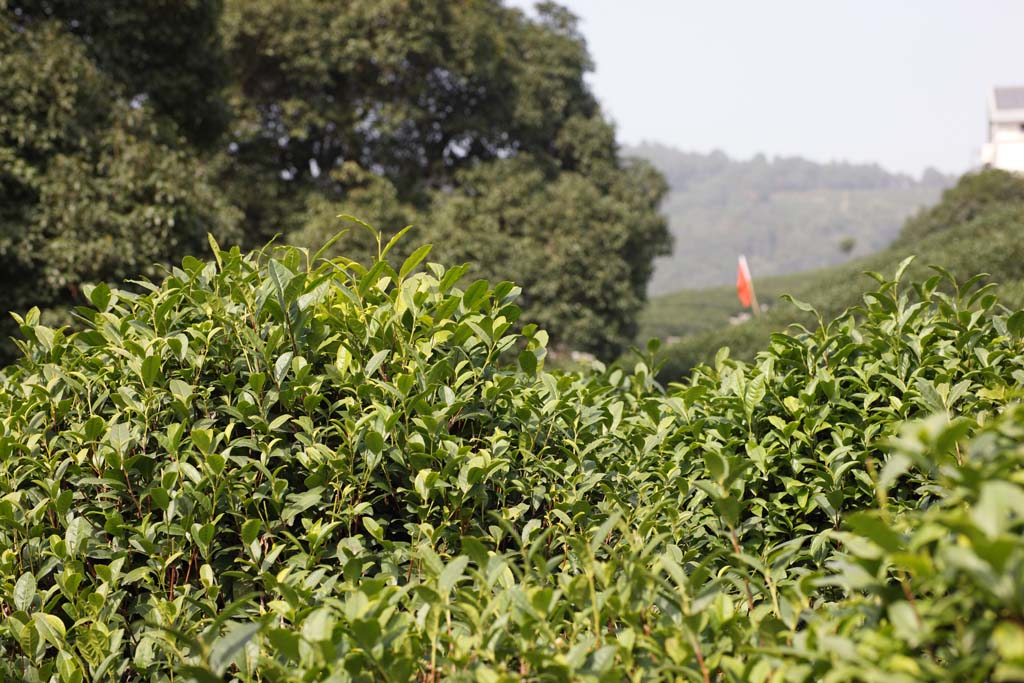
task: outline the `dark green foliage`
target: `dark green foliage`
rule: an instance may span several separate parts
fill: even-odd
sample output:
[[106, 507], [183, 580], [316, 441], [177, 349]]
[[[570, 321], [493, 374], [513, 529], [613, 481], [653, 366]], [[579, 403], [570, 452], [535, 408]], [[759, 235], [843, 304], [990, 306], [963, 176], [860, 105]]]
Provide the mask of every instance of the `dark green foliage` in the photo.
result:
[[133, 0], [129, 2], [111, 2], [107, 0], [7, 0], [8, 10], [16, 22], [31, 29], [49, 20], [59, 24], [63, 30], [82, 38], [81, 43], [101, 70], [111, 77], [110, 90], [120, 89], [127, 98], [145, 96], [157, 112], [172, 119], [189, 138], [201, 146], [212, 144], [227, 124], [227, 108], [219, 92], [227, 80], [218, 31], [222, 0]]
[[[613, 357], [632, 340], [654, 257], [667, 251], [669, 234], [656, 208], [665, 191], [662, 179], [645, 164], [627, 165], [620, 160], [613, 132], [583, 78], [591, 63], [573, 16], [555, 4], [544, 4], [536, 21], [495, 1], [463, 4], [435, 0], [410, 3], [363, 0], [342, 4], [303, 0], [228, 1], [222, 34], [234, 77], [230, 95], [235, 112], [225, 184], [246, 215], [249, 235], [262, 240], [283, 229], [295, 245], [320, 245], [336, 232], [338, 212], [361, 216], [390, 234], [414, 222], [419, 236], [435, 243], [445, 263], [470, 261], [480, 277], [521, 282], [530, 293], [524, 309], [551, 332], [554, 343]], [[372, 256], [365, 234], [357, 231], [338, 240], [331, 253]]]
[[362, 0], [342, 4], [307, 0], [228, 0], [222, 33], [233, 74], [232, 93], [237, 115], [231, 135], [243, 158], [257, 157], [269, 172], [289, 174], [295, 186], [330, 182], [329, 175], [315, 176], [310, 160], [327, 172], [341, 160], [351, 160], [390, 179], [405, 199], [449, 183], [457, 169], [517, 152], [546, 150], [570, 117], [598, 115], [598, 105], [581, 78], [591, 63], [570, 14], [551, 4], [536, 23], [494, 1], [460, 5], [436, 0], [419, 0], [415, 3]]
[[525, 287], [524, 305], [531, 319], [545, 327], [560, 331], [553, 341], [614, 358], [636, 335], [636, 312], [642, 307], [652, 262], [664, 243], [664, 221], [650, 210], [664, 189], [660, 177], [647, 166], [632, 167], [628, 173], [619, 173], [608, 167], [592, 173], [564, 172], [554, 179], [546, 177], [534, 160], [520, 155], [513, 159], [497, 161], [459, 175], [459, 190], [437, 196], [438, 209], [423, 227], [438, 243], [438, 253], [447, 262], [471, 262], [475, 274], [494, 280], [510, 278]]
[[665, 393], [652, 381], [648, 366], [554, 375], [544, 371], [545, 335], [530, 325], [514, 336], [516, 286], [463, 279], [464, 269], [426, 265], [426, 246], [401, 263], [324, 261], [294, 247], [246, 255], [215, 249], [212, 264], [190, 258], [146, 294], [91, 288], [86, 331], [70, 334], [39, 324], [35, 311], [22, 320], [24, 356], [0, 384], [0, 677], [20, 680], [235, 681], [373, 680], [802, 682], [1016, 680], [1024, 663], [1024, 565], [1023, 412], [1012, 402], [1024, 388], [1024, 313], [1002, 316], [989, 292], [934, 276], [912, 288], [882, 277], [858, 316], [848, 314], [793, 337], [776, 335], [754, 366], [720, 357]]
[[938, 205], [922, 211], [907, 222], [900, 234], [895, 246], [907, 248], [927, 236], [955, 229], [989, 210], [1012, 204], [1024, 204], [1024, 181], [1017, 175], [998, 169], [987, 169], [964, 175], [955, 186], [945, 191]]
[[[0, 275], [26, 285], [7, 305], [22, 312], [34, 304], [48, 309], [73, 301], [80, 284], [135, 275], [195, 252], [193, 238], [217, 227], [222, 237], [250, 249], [276, 236], [297, 245], [322, 245], [338, 230], [338, 214], [360, 215], [390, 234], [416, 223], [419, 237], [439, 244], [447, 262], [471, 258], [480, 275], [537, 284], [525, 308], [548, 326], [554, 344], [613, 357], [629, 345], [655, 256], [668, 251], [669, 235], [657, 209], [665, 184], [649, 166], [620, 159], [614, 133], [584, 79], [592, 64], [572, 14], [553, 3], [543, 3], [534, 18], [494, 0], [454, 3], [447, 0], [226, 0], [150, 0], [122, 3], [99, 0], [12, 0], [3, 6], [5, 96], [0, 102], [5, 177], [0, 182], [0, 233], [44, 232], [59, 254], [50, 267], [62, 270], [72, 291], [58, 300], [45, 293], [31, 273], [0, 263]], [[356, 231], [337, 240], [330, 253], [370, 259], [375, 253], [364, 232]], [[96, 265], [83, 225], [112, 241]], [[49, 257], [25, 244], [3, 253], [22, 261]], [[30, 184], [52, 182], [48, 206]], [[42, 138], [60, 145], [42, 150], [33, 147]], [[544, 258], [508, 257], [536, 253], [547, 250]]]
[[[22, 311], [33, 305], [52, 312], [56, 320], [67, 320], [66, 306], [82, 301], [78, 292], [83, 283], [156, 275], [155, 262], [166, 262], [203, 248], [208, 231], [230, 240], [238, 239], [238, 215], [210, 186], [207, 168], [189, 152], [181, 148], [177, 136], [165, 134], [149, 106], [132, 107], [119, 96], [118, 86], [88, 58], [83, 42], [65, 33], [55, 21], [37, 21], [24, 29], [0, 22], [0, 147], [0, 279], [5, 293], [4, 308]], [[11, 329], [4, 322], [4, 338]]]

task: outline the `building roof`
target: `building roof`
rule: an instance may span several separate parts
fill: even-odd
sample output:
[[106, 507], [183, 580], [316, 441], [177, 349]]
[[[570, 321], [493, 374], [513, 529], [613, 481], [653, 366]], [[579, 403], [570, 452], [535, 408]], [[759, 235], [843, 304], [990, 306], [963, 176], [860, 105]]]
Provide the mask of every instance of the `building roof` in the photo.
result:
[[994, 105], [996, 110], [1020, 110], [1024, 109], [1024, 86], [1016, 87], [996, 87], [994, 90]]

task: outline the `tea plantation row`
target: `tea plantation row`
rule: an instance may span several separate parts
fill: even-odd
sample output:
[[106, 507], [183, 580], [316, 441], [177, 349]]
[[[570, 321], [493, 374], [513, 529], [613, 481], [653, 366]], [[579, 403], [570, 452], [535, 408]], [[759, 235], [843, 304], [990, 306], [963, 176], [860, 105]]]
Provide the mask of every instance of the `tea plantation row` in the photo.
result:
[[574, 373], [544, 372], [545, 334], [529, 324], [516, 331], [518, 287], [461, 281], [465, 268], [422, 267], [428, 248], [419, 249], [397, 270], [383, 257], [368, 267], [291, 248], [247, 254], [214, 248], [214, 262], [188, 259], [159, 286], [141, 283], [143, 294], [94, 287], [82, 332], [43, 327], [33, 312], [21, 320], [23, 358], [2, 375], [0, 411], [0, 679], [24, 681], [571, 681], [1004, 681], [1024, 679], [1024, 410], [1015, 403], [1024, 382], [1024, 314], [1008, 315], [978, 282], [940, 287], [940, 275], [913, 286], [883, 277], [860, 308], [795, 336], [776, 335], [753, 365], [719, 358], [665, 391], [654, 382], [649, 365]]

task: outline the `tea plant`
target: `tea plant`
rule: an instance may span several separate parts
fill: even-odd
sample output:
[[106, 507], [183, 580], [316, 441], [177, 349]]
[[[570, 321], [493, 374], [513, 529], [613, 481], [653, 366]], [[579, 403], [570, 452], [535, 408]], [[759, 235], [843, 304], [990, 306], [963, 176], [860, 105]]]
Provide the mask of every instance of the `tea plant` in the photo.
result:
[[517, 286], [461, 281], [466, 269], [427, 263], [428, 246], [392, 266], [379, 239], [377, 260], [367, 266], [290, 247], [251, 253], [214, 248], [212, 263], [188, 258], [159, 285], [139, 282], [143, 295], [96, 285], [80, 333], [44, 327], [34, 311], [20, 320], [23, 358], [3, 374], [0, 396], [0, 675], [5, 681], [97, 681], [537, 680], [858, 681], [1018, 680], [1024, 673], [1023, 411], [1014, 403], [1024, 381], [1024, 312], [1006, 316], [979, 281], [939, 287], [943, 274], [909, 288], [883, 276], [862, 307], [791, 336], [777, 335], [753, 365], [726, 356], [665, 391], [654, 382], [650, 364], [573, 373], [544, 371], [546, 334], [529, 324], [518, 328]]

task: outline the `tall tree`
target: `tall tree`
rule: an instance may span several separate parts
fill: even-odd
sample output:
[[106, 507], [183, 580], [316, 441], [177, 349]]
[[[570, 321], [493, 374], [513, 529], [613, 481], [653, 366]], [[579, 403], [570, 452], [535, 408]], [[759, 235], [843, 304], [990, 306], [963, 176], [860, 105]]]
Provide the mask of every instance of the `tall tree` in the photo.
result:
[[26, 23], [0, 22], [0, 176], [0, 280], [7, 309], [22, 310], [34, 305], [53, 313], [51, 320], [66, 321], [68, 305], [81, 302], [80, 288], [83, 283], [159, 275], [156, 264], [180, 259], [183, 255], [204, 249], [208, 230], [226, 239], [237, 239], [238, 212], [214, 191], [208, 171], [189, 151], [171, 126], [162, 125], [150, 104], [131, 104], [120, 84], [97, 66], [83, 41], [67, 32], [61, 22], [45, 19]]
[[[662, 177], [645, 163], [616, 166], [610, 126], [598, 119], [571, 120], [556, 143], [568, 169], [550, 173], [549, 165], [526, 153], [459, 172], [456, 189], [436, 192], [430, 214], [425, 217], [427, 232], [433, 237], [439, 256], [449, 262], [470, 261], [478, 273], [492, 279], [511, 279], [524, 287], [523, 301], [531, 318], [555, 333], [556, 341], [609, 358], [620, 352], [636, 335], [636, 314], [642, 306], [654, 256], [664, 252], [665, 223], [655, 209], [666, 188]], [[606, 146], [593, 144], [604, 135]]]
[[[277, 231], [293, 231], [292, 242], [320, 243], [340, 226], [329, 218], [340, 211], [360, 214], [391, 232], [406, 221], [422, 223], [421, 235], [444, 247], [437, 252], [450, 259], [474, 258], [483, 274], [526, 283], [530, 316], [548, 324], [555, 341], [611, 356], [630, 341], [653, 256], [668, 250], [668, 232], [656, 209], [665, 187], [649, 166], [625, 164], [619, 156], [612, 131], [584, 80], [592, 64], [572, 14], [551, 2], [539, 6], [536, 20], [495, 0], [353, 0], [344, 4], [311, 0], [227, 0], [222, 35], [233, 79], [229, 97], [235, 117], [229, 136], [232, 159], [223, 177], [246, 214], [249, 233], [262, 239]], [[356, 232], [336, 247], [348, 252], [361, 248]]]
[[[476, 259], [481, 275], [524, 282], [529, 287], [527, 316], [547, 324], [555, 342], [612, 356], [630, 341], [654, 255], [667, 250], [668, 232], [656, 209], [665, 185], [649, 167], [620, 159], [613, 130], [583, 78], [592, 64], [572, 14], [554, 3], [542, 3], [534, 18], [494, 0], [204, 0], [6, 0], [0, 116], [15, 123], [0, 131], [0, 152], [10, 161], [0, 181], [0, 239], [7, 240], [7, 279], [47, 277], [45, 286], [25, 288], [16, 304], [63, 305], [83, 280], [135, 276], [155, 261], [179, 258], [210, 228], [230, 235], [241, 214], [241, 240], [252, 246], [282, 232], [294, 243], [320, 245], [341, 227], [335, 215], [350, 212], [390, 233], [413, 221], [422, 227], [413, 241], [434, 241], [443, 260]], [[369, 250], [366, 235], [355, 231], [334, 247], [351, 255]]]
[[213, 145], [226, 126], [228, 111], [220, 92], [226, 84], [226, 71], [220, 42], [219, 23], [222, 7], [221, 0], [132, 0], [128, 3], [105, 0], [8, 0], [11, 18], [21, 25], [50, 21], [81, 40], [86, 53], [107, 76], [116, 82], [129, 99], [150, 102], [156, 112], [174, 121], [189, 140], [202, 147]]

